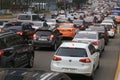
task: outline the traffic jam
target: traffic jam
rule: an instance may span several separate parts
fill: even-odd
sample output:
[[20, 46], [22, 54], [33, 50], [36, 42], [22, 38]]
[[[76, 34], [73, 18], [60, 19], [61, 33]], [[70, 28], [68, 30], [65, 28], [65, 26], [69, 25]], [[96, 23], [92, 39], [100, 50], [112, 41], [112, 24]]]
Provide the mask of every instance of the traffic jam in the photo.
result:
[[[71, 74], [76, 75], [81, 75], [88, 78], [86, 79], [89, 80], [96, 80], [94, 79], [95, 75], [95, 72], [101, 67], [100, 65], [100, 61], [103, 56], [104, 50], [105, 52], [105, 47], [109, 45], [110, 41], [115, 39], [117, 33], [118, 25], [119, 21], [120, 23], [120, 18], [116, 10], [120, 10], [120, 6], [115, 3], [114, 4], [108, 3], [102, 2], [104, 3], [97, 3], [97, 5], [93, 7], [90, 5], [85, 5], [83, 9], [79, 9], [75, 10], [67, 11], [62, 10], [57, 13], [50, 14], [48, 18], [47, 15], [40, 15], [33, 13], [22, 13], [18, 14], [15, 21], [1, 21], [0, 24], [0, 37], [0, 74], [5, 74], [4, 80], [83, 80], [81, 79], [72, 79], [70, 76]], [[34, 69], [35, 52], [38, 51], [40, 55], [39, 49], [40, 51], [41, 49], [45, 49], [47, 51], [53, 52], [52, 58], [50, 62], [51, 62], [49, 67], [51, 71], [38, 70]], [[0, 77], [0, 80], [3, 80], [3, 77]]]

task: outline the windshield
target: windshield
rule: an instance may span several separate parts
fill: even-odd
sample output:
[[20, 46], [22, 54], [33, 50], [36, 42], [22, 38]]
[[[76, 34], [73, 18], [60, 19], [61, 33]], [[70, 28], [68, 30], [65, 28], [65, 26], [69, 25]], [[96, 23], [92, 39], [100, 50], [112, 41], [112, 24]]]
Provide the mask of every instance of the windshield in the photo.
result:
[[73, 25], [69, 24], [63, 24], [58, 27], [62, 28], [72, 28]]
[[62, 47], [57, 50], [56, 55], [62, 56], [75, 57], [87, 57], [87, 54], [85, 49], [79, 48], [72, 48], [66, 47]]

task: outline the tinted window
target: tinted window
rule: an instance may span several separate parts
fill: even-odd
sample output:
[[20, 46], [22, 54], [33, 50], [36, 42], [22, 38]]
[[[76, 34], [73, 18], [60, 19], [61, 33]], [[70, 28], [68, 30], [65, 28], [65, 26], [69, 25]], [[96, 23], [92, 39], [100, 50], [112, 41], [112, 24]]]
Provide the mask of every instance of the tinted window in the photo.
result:
[[4, 40], [8, 47], [14, 46], [22, 43], [22, 38], [20, 36], [16, 35], [11, 35], [9, 36], [4, 38]]
[[112, 25], [105, 25], [106, 28], [109, 32], [111, 28], [112, 30]]
[[68, 48], [64, 47], [62, 47], [58, 49], [56, 53], [56, 55], [63, 56], [76, 57], [87, 57], [87, 54], [85, 49], [79, 48], [70, 48], [66, 47]]
[[18, 18], [20, 20], [31, 20], [31, 15], [19, 15]]
[[37, 15], [32, 15], [33, 21], [39, 21], [40, 19], [41, 18]]
[[90, 28], [90, 29], [96, 31], [100, 32], [104, 32], [105, 31], [104, 27], [100, 26], [101, 27], [93, 26], [91, 27]]
[[51, 32], [49, 31], [38, 31], [35, 33], [39, 36], [50, 36]]
[[94, 34], [90, 33], [79, 33], [75, 35], [75, 38], [79, 38], [88, 39], [97, 39], [97, 35], [93, 33]]
[[5, 28], [7, 28], [15, 26], [21, 26], [21, 23], [7, 23], [9, 24], [5, 24], [4, 27]]

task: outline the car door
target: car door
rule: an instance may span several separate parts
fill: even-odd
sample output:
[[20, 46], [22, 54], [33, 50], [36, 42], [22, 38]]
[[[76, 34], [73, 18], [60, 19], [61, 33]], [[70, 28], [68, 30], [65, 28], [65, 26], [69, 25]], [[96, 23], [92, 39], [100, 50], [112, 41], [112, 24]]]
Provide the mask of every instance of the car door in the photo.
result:
[[22, 41], [24, 40], [19, 36], [17, 35], [12, 35], [6, 38], [6, 43], [8, 43], [8, 45], [6, 46], [13, 48], [14, 58], [14, 66], [17, 67], [22, 65], [26, 63], [27, 62], [26, 58], [27, 60], [27, 48], [23, 43]]
[[103, 50], [104, 50], [105, 44], [104, 36], [103, 38], [102, 36], [99, 32], [98, 38], [100, 42], [100, 49]]
[[96, 52], [96, 50], [94, 46], [93, 45], [89, 45], [89, 48], [88, 46], [91, 56], [92, 61], [93, 59], [93, 66], [95, 70], [99, 62], [99, 57], [100, 53], [98, 52]]

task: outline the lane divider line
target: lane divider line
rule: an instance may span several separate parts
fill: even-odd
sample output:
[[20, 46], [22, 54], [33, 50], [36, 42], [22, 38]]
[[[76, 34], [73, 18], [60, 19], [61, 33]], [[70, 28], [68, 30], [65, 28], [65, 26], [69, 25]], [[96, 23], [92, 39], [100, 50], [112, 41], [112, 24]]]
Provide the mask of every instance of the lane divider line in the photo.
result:
[[120, 76], [120, 55], [119, 57], [118, 66], [117, 67], [115, 75], [114, 80], [120, 80], [118, 77]]

